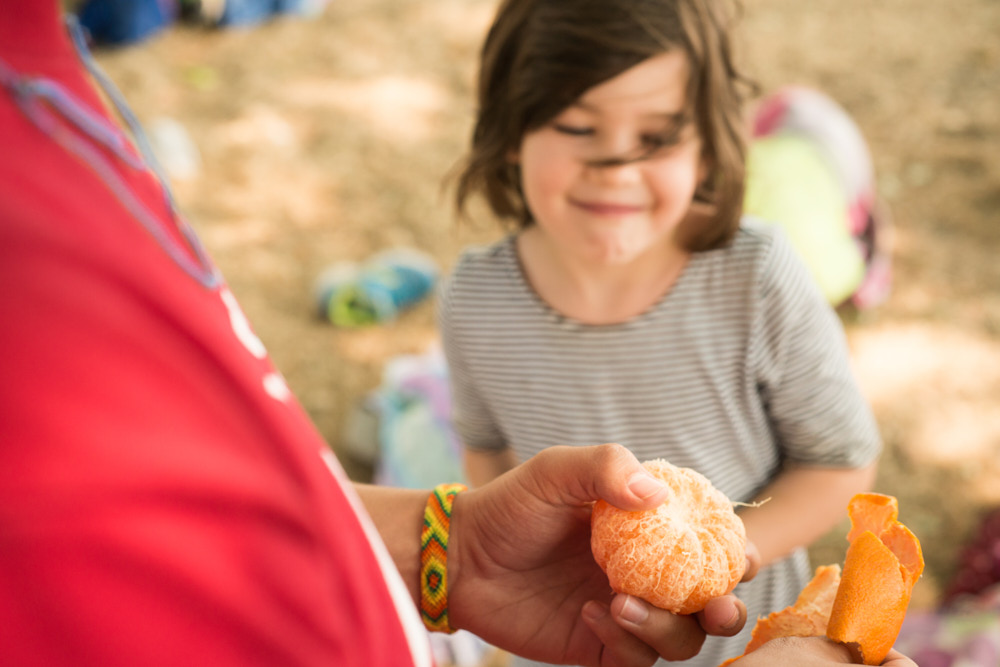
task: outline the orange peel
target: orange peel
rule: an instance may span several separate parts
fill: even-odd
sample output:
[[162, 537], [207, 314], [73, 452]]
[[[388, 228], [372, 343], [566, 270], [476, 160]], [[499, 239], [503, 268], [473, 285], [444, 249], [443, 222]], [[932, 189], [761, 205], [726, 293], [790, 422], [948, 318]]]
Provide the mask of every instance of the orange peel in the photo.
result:
[[771, 640], [782, 637], [800, 637], [821, 636], [826, 633], [829, 618], [841, 578], [841, 567], [835, 564], [821, 566], [817, 568], [811, 581], [803, 588], [794, 604], [782, 610], [773, 612], [766, 617], [758, 619], [743, 654], [725, 661], [719, 667], [725, 667]]
[[654, 605], [678, 614], [690, 614], [702, 610], [711, 598], [730, 593], [742, 577], [746, 566], [746, 535], [742, 520], [736, 514], [729, 499], [702, 475], [691, 469], [678, 467], [663, 460], [642, 463], [648, 471], [667, 485], [671, 495], [655, 510], [631, 512], [616, 508], [602, 500], [593, 506], [591, 547], [596, 561], [605, 572], [613, 590], [642, 598]]
[[907, 527], [897, 521], [898, 505], [894, 497], [881, 494], [868, 493], [855, 495], [848, 507], [852, 528], [848, 536], [850, 543], [845, 559], [843, 576], [832, 608], [827, 634], [830, 639], [847, 645], [856, 659], [867, 665], [877, 665], [882, 663], [898, 636], [908, 607], [913, 587], [923, 571], [924, 563], [919, 541]]
[[877, 665], [883, 662], [899, 634], [914, 585], [923, 571], [924, 563], [919, 541], [909, 529], [898, 521], [898, 503], [895, 497], [874, 493], [856, 494], [847, 506], [852, 527], [848, 534], [849, 545], [842, 573], [839, 565], [820, 566], [793, 606], [758, 619], [744, 653], [721, 664], [725, 667], [772, 639], [791, 636], [825, 636], [848, 646], [855, 661], [868, 665]]

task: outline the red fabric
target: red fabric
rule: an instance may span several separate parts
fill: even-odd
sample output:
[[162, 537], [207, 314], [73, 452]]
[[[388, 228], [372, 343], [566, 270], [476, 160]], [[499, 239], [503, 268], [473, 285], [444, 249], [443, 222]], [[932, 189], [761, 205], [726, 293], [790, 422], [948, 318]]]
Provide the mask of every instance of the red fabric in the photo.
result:
[[[354, 665], [396, 667], [415, 664], [379, 565], [341, 485], [320, 456], [326, 447], [295, 399], [280, 400], [264, 389], [265, 378], [276, 379], [269, 359], [256, 357], [237, 335], [240, 314], [225, 304], [226, 288], [207, 290], [186, 274], [123, 207], [94, 172], [28, 122], [7, 90], [0, 86], [0, 662], [15, 665]], [[55, 0], [5, 0], [0, 17], [0, 58], [21, 72], [56, 78], [88, 104], [99, 108], [59, 23]], [[168, 219], [161, 194], [150, 174], [118, 171], [164, 220]]]

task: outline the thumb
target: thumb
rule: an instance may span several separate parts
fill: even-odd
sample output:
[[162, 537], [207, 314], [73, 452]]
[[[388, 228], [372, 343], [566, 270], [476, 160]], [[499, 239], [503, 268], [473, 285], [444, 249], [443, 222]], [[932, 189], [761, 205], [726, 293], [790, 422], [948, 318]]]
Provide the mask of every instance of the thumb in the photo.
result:
[[629, 450], [619, 444], [605, 444], [589, 447], [570, 447], [562, 446], [548, 448], [529, 460], [536, 483], [542, 488], [548, 487], [565, 504], [576, 505], [603, 500], [623, 510], [636, 511], [655, 508], [664, 501], [669, 494], [669, 488], [646, 470]]

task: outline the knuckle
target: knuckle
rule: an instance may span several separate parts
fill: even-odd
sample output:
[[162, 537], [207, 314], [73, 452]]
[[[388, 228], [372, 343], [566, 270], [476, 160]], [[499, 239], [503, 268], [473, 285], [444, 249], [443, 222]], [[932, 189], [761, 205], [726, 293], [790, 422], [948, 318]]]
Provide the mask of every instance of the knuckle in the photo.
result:
[[704, 634], [697, 632], [687, 632], [675, 637], [669, 649], [670, 655], [665, 657], [669, 660], [685, 660], [696, 656], [700, 651], [704, 642], [705, 638]]
[[621, 468], [632, 464], [634, 457], [630, 451], [622, 445], [617, 443], [607, 443], [598, 446], [595, 458], [597, 464], [603, 468], [612, 469]]
[[669, 661], [685, 660], [693, 657], [699, 653], [705, 640], [706, 634], [694, 617], [669, 614], [668, 619], [668, 624], [657, 636], [657, 640], [654, 645], [662, 657]]

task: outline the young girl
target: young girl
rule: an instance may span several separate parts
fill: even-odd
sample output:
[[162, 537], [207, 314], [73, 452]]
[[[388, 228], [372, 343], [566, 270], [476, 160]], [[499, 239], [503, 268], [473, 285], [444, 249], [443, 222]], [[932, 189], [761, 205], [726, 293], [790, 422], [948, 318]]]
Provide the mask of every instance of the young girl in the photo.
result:
[[[741, 511], [748, 533], [767, 565], [755, 580], [736, 588], [753, 617], [790, 605], [811, 574], [805, 547], [834, 526], [844, 514], [848, 498], [871, 485], [881, 442], [875, 422], [853, 379], [842, 328], [786, 240], [774, 229], [741, 217], [744, 174], [742, 79], [731, 58], [728, 17], [716, 0], [503, 0], [482, 52], [477, 119], [469, 157], [457, 185], [460, 210], [471, 195], [482, 195], [498, 218], [514, 223], [514, 232], [491, 247], [466, 251], [441, 293], [441, 324], [454, 394], [455, 427], [466, 448], [467, 474], [474, 485], [487, 481], [550, 446], [619, 441], [643, 460], [661, 457], [703, 473], [735, 502], [768, 501]], [[692, 664], [713, 665], [744, 650], [750, 628], [733, 639], [710, 639]]]

